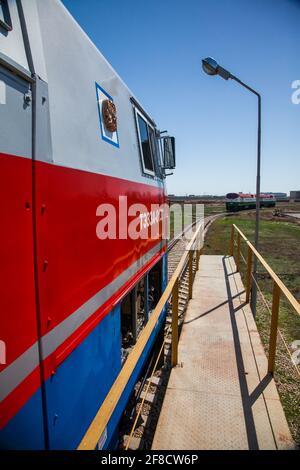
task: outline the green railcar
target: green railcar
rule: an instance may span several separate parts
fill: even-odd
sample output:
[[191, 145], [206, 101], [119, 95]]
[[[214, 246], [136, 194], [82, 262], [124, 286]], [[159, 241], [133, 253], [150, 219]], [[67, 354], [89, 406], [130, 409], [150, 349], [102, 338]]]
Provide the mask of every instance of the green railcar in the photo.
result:
[[[226, 210], [229, 212], [233, 212], [243, 210], [256, 209], [256, 195], [252, 194], [236, 193], [228, 193], [225, 200], [226, 206]], [[260, 207], [275, 207], [276, 203], [276, 199], [274, 195], [270, 194], [260, 194]]]

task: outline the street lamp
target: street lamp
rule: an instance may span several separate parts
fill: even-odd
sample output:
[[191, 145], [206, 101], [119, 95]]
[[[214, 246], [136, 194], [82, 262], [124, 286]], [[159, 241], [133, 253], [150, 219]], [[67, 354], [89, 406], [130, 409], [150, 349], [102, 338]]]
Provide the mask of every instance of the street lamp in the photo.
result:
[[[258, 100], [258, 122], [257, 145], [257, 165], [256, 188], [256, 215], [255, 238], [255, 247], [258, 251], [259, 237], [260, 207], [260, 177], [261, 155], [261, 95], [252, 88], [233, 75], [228, 71], [222, 67], [212, 58], [209, 57], [202, 60], [203, 71], [209, 75], [220, 75], [224, 80], [232, 79], [257, 96]], [[254, 255], [253, 270], [252, 295], [251, 298], [251, 306], [254, 317], [256, 316], [257, 290], [257, 259]]]

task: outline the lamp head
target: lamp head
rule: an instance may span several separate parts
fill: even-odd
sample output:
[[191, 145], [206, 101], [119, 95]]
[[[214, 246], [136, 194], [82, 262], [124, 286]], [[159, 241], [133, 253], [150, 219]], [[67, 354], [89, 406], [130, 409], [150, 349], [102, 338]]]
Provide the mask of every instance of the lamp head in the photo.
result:
[[205, 73], [212, 76], [214, 75], [218, 75], [222, 77], [223, 79], [227, 80], [230, 78], [234, 78], [229, 71], [228, 71], [219, 65], [216, 61], [216, 60], [210, 57], [208, 57], [202, 60], [202, 67]]
[[213, 58], [209, 57], [208, 57], [202, 60], [202, 67], [205, 73], [206, 73], [209, 75], [216, 75], [218, 72], [218, 64]]

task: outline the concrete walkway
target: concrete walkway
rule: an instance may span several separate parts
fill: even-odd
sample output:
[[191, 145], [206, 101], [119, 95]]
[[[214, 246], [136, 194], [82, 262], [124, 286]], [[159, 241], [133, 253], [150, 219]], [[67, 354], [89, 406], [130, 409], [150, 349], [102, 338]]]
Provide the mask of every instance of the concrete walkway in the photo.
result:
[[189, 303], [179, 343], [179, 365], [172, 370], [161, 413], [154, 438], [152, 449], [160, 450], [239, 449], [290, 449], [294, 446], [274, 381], [267, 373], [267, 360], [249, 305], [245, 303], [245, 294], [243, 285], [232, 258], [220, 256], [201, 256], [199, 270], [196, 275], [193, 290], [193, 298]]

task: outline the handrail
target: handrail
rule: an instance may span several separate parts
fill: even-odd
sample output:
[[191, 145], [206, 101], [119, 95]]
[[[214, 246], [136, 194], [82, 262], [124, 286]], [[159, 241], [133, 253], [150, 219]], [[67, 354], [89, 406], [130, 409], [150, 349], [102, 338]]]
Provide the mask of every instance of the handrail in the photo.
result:
[[[176, 292], [178, 288], [178, 282], [185, 269], [188, 260], [192, 259], [196, 250], [198, 261], [200, 254], [200, 232], [203, 228], [201, 223], [188, 244], [184, 253], [165, 290], [158, 302], [150, 318], [141, 333], [138, 339], [110, 390], [90, 425], [85, 435], [79, 445], [77, 450], [91, 450], [95, 449], [125, 389], [151, 335], [155, 328], [164, 307], [172, 295], [173, 300], [176, 299]], [[174, 366], [177, 360], [178, 336], [178, 320], [176, 323], [172, 322], [173, 329], [172, 334], [177, 341], [172, 341], [172, 363]], [[189, 285], [191, 286], [193, 282], [193, 273], [191, 269], [189, 271]], [[174, 310], [178, 312], [178, 304]]]
[[300, 304], [288, 289], [278, 276], [255, 248], [252, 244], [235, 224], [233, 224], [234, 229], [239, 233], [254, 254], [270, 275], [273, 280], [277, 285], [281, 291], [292, 305], [298, 314], [300, 315]]
[[[248, 247], [248, 255], [246, 265], [246, 301], [249, 303], [252, 283], [256, 281], [252, 273], [252, 261], [253, 255], [256, 257], [269, 274], [273, 281], [272, 311], [271, 312], [271, 326], [269, 344], [268, 367], [268, 372], [274, 374], [275, 364], [276, 348], [280, 299], [282, 293], [298, 314], [300, 315], [300, 304], [265, 260], [243, 233], [234, 223], [231, 229], [230, 252], [231, 256], [235, 257], [236, 261], [237, 271], [239, 271], [240, 266], [241, 244], [240, 242], [242, 238]], [[238, 238], [236, 258], [234, 253], [235, 239], [235, 232], [237, 232]]]

